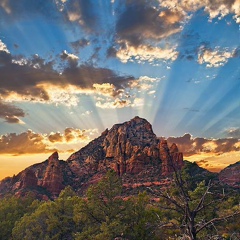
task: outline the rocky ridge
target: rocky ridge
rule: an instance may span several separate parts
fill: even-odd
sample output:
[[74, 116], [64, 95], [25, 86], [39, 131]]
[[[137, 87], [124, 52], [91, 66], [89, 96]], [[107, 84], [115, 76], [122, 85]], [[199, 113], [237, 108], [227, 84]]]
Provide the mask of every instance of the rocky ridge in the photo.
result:
[[61, 191], [68, 185], [72, 185], [75, 177], [68, 165], [65, 161], [59, 160], [58, 153], [54, 152], [47, 160], [41, 163], [35, 164], [27, 168], [15, 176], [6, 178], [0, 182], [0, 196], [9, 193], [14, 193], [15, 195], [22, 196], [28, 192], [32, 192], [38, 197], [42, 199], [46, 199], [53, 198], [57, 197]]
[[12, 178], [8, 177], [0, 182], [0, 195], [4, 196], [7, 193], [12, 193], [21, 196], [30, 191], [34, 193], [39, 199], [53, 199], [57, 197], [62, 189], [69, 185], [80, 194], [83, 194], [90, 185], [99, 181], [105, 174], [110, 169], [114, 170], [122, 179], [123, 185], [127, 194], [132, 194], [136, 193], [143, 188], [149, 186], [159, 186], [163, 187], [169, 184], [171, 180], [171, 175], [174, 169], [180, 169], [184, 166], [183, 154], [179, 151], [177, 145], [173, 144], [169, 147], [166, 140], [159, 140], [153, 132], [151, 124], [146, 120], [140, 117], [136, 117], [131, 120], [123, 123], [114, 125], [110, 130], [106, 129], [100, 136], [81, 149], [70, 156], [67, 161], [59, 160], [58, 153], [54, 153], [44, 162], [30, 166]]
[[151, 124], [144, 119], [136, 117], [130, 121], [120, 124], [116, 124], [109, 130], [105, 130], [100, 137], [91, 142], [86, 146], [77, 152], [71, 155], [67, 161], [70, 167], [76, 175], [81, 176], [97, 171], [101, 171], [106, 169], [113, 169], [121, 176], [126, 173], [133, 174], [137, 174], [144, 170], [149, 165], [161, 168], [163, 166], [162, 171], [162, 175], [168, 175], [173, 171], [173, 167], [180, 168], [183, 166], [183, 155], [178, 150], [177, 146], [174, 143], [169, 149], [166, 140], [160, 141], [153, 132]]

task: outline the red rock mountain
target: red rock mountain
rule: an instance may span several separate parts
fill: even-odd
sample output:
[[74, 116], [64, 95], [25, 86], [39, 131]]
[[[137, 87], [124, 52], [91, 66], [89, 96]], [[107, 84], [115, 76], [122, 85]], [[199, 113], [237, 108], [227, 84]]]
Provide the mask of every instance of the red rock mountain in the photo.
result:
[[154, 133], [153, 133], [151, 124], [144, 119], [136, 117], [131, 120], [122, 124], [116, 124], [109, 130], [105, 130], [100, 137], [91, 142], [86, 146], [77, 152], [71, 155], [67, 161], [72, 171], [80, 177], [98, 172], [104, 171], [107, 169], [113, 169], [121, 176], [126, 173], [129, 174], [137, 174], [144, 170], [148, 166], [154, 166], [161, 169], [161, 175], [167, 175], [173, 171], [172, 166], [179, 168], [183, 167], [183, 157], [182, 153], [179, 153], [176, 145], [174, 143], [169, 149], [166, 141], [164, 140], [160, 142]]
[[175, 168], [179, 169], [184, 165], [182, 153], [178, 151], [176, 143], [169, 147], [166, 140], [159, 140], [153, 132], [151, 124], [143, 118], [136, 117], [131, 120], [123, 123], [114, 125], [110, 130], [106, 129], [100, 136], [81, 149], [77, 152], [71, 155], [67, 161], [58, 160], [58, 152], [53, 153], [47, 160], [41, 163], [30, 166], [12, 178], [8, 177], [0, 182], [0, 196], [9, 193], [21, 196], [30, 191], [35, 193], [38, 198], [45, 199], [52, 199], [57, 197], [62, 189], [69, 184], [74, 189], [81, 194], [92, 184], [98, 182], [109, 169], [116, 171], [118, 175], [122, 177], [124, 188], [132, 190], [138, 188], [149, 186], [163, 185], [168, 183], [169, 177]]

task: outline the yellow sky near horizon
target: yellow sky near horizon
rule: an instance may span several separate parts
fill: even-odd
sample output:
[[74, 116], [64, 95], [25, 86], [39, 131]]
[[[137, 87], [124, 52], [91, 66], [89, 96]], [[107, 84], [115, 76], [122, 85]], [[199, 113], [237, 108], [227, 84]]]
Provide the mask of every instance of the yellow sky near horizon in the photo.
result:
[[[2, 154], [0, 160], [0, 181], [6, 177], [12, 177], [15, 173], [15, 175], [30, 166], [37, 163], [40, 163], [46, 160], [52, 154], [46, 153], [42, 154], [27, 154], [15, 156], [8, 154]], [[59, 159], [64, 160], [65, 160], [71, 155], [68, 153], [64, 154], [60, 152], [59, 157]]]
[[[46, 153], [44, 154], [28, 154], [15, 156], [8, 154], [2, 154], [0, 160], [0, 181], [6, 177], [12, 177], [15, 173], [15, 175], [31, 165], [45, 161], [52, 154]], [[191, 155], [193, 156], [184, 157], [184, 159], [193, 162], [197, 162], [199, 166], [203, 167], [210, 171], [214, 172], [218, 172], [224, 168], [239, 161], [240, 159], [240, 151], [233, 151], [229, 152], [220, 154], [212, 153], [202, 153]], [[59, 153], [59, 159], [66, 160], [70, 155], [69, 153]]]

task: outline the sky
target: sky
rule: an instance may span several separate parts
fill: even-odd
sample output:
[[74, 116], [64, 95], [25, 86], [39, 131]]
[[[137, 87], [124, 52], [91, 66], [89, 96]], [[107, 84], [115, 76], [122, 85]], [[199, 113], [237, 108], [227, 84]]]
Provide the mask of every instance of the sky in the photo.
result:
[[196, 162], [201, 166], [215, 172], [240, 159], [240, 0], [58, 0], [0, 0], [0, 179], [17, 173], [33, 163], [44, 161], [53, 151], [58, 150], [61, 159], [66, 160], [71, 153], [78, 150], [114, 124], [128, 121], [136, 115], [146, 119], [152, 124], [156, 136], [167, 138], [169, 143], [176, 142], [185, 159]]

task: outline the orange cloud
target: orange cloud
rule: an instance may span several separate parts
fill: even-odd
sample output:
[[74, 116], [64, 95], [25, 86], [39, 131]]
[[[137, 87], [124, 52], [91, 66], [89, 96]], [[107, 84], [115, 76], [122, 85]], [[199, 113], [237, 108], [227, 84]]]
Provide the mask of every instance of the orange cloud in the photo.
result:
[[66, 128], [63, 134], [59, 132], [47, 134], [36, 133], [31, 130], [18, 134], [14, 133], [6, 134], [0, 136], [0, 154], [10, 154], [14, 155], [29, 154], [50, 153], [57, 150], [60, 151], [65, 151], [73, 148], [73, 146], [75, 143], [79, 149], [81, 144], [85, 144], [92, 140], [94, 134], [98, 133], [97, 129], [91, 129], [83, 130], [71, 128]]
[[189, 134], [185, 134], [184, 136], [180, 137], [169, 137], [167, 140], [169, 144], [176, 143], [178, 146], [179, 150], [183, 152], [184, 158], [185, 159], [190, 161], [197, 162], [199, 165], [212, 171], [219, 171], [224, 168], [230, 164], [237, 162], [240, 158], [240, 140], [237, 138], [232, 138], [212, 139], [202, 138], [198, 137], [194, 138]]

